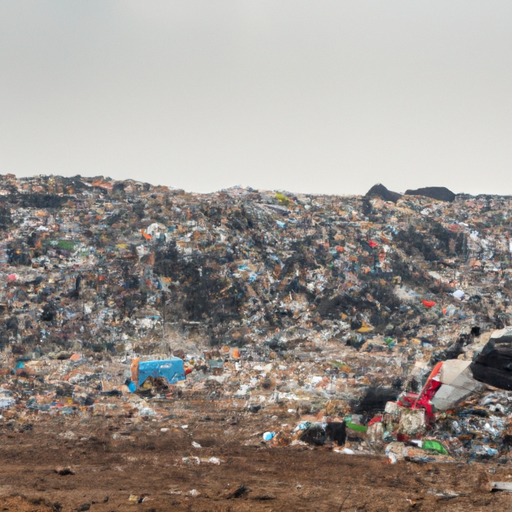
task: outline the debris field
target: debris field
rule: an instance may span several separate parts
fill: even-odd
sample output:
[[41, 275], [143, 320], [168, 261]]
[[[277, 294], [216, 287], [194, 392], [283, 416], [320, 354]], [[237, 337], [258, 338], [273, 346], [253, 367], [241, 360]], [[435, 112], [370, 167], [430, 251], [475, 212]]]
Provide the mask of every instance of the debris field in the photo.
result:
[[510, 499], [508, 490], [512, 428], [512, 337], [509, 292], [512, 287], [510, 197], [455, 194], [438, 186], [397, 194], [378, 184], [364, 196], [316, 196], [236, 187], [210, 194], [194, 194], [162, 186], [103, 178], [2, 175], [0, 181], [0, 433], [3, 442], [0, 502], [4, 510], [303, 510], [504, 510]]

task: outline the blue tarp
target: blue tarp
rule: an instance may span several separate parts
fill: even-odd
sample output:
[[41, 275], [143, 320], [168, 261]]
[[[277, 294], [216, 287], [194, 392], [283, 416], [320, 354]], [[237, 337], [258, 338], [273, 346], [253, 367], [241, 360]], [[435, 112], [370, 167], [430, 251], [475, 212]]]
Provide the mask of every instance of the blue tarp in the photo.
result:
[[176, 357], [171, 358], [173, 359], [150, 361], [140, 361], [138, 364], [138, 377], [137, 388], [145, 382], [148, 377], [160, 377], [165, 378], [168, 384], [175, 384], [177, 381], [185, 379], [185, 373], [183, 360]]

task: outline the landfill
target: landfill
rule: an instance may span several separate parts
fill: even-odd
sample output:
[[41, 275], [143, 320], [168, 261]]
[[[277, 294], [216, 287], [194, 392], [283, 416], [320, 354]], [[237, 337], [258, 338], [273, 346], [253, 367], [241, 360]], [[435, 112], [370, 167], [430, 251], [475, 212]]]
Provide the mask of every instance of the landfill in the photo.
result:
[[[3, 429], [32, 429], [34, 425], [120, 421], [156, 425], [162, 432], [187, 431], [186, 417], [197, 420], [196, 403], [209, 404], [208, 418], [221, 410], [250, 420], [236, 435], [241, 446], [279, 452], [289, 447], [342, 456], [364, 455], [397, 464], [405, 461], [417, 464], [472, 462], [507, 464], [512, 443], [512, 329], [512, 311], [509, 295], [512, 285], [511, 197], [457, 194], [438, 186], [397, 194], [378, 184], [364, 196], [323, 196], [237, 187], [203, 195], [131, 180], [119, 181], [104, 177], [14, 176], [0, 175], [0, 423]], [[180, 467], [225, 465], [222, 453], [201, 454], [201, 441], [190, 442], [191, 452], [175, 463]], [[204, 499], [204, 493], [191, 487], [185, 499]], [[141, 503], [147, 498], [134, 492], [127, 500]], [[181, 413], [181, 425], [168, 424]], [[69, 471], [64, 463], [55, 475]], [[251, 492], [237, 489], [240, 499]]]

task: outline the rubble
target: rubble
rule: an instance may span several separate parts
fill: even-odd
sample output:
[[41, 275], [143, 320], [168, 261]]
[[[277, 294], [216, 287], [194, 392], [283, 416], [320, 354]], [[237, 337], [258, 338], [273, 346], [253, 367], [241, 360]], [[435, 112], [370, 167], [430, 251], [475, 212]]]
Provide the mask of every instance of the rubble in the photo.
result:
[[[408, 191], [403, 197], [380, 187], [364, 196], [318, 196], [236, 187], [210, 194], [192, 194], [162, 186], [103, 178], [40, 176], [25, 178], [0, 176], [0, 319], [0, 412], [4, 421], [25, 424], [46, 419], [102, 417], [161, 422], [169, 413], [169, 403], [197, 399], [229, 402], [234, 409], [257, 417], [268, 416], [268, 425], [253, 439], [275, 448], [295, 443], [346, 448], [358, 453], [384, 453], [386, 443], [420, 440], [425, 444], [406, 447], [432, 457], [508, 457], [511, 433], [507, 364], [492, 378], [486, 357], [506, 356], [506, 343], [491, 332], [512, 324], [509, 296], [512, 275], [509, 218], [512, 197], [448, 195], [442, 190]], [[435, 410], [388, 406], [399, 398], [421, 394], [434, 366], [449, 359], [469, 361], [475, 361], [442, 384], [427, 401]], [[181, 370], [168, 375], [152, 366], [143, 377], [131, 374], [133, 360], [143, 367], [173, 361]], [[272, 419], [275, 408], [289, 415], [287, 427]], [[481, 385], [468, 386], [466, 368]], [[432, 449], [436, 441], [444, 446], [448, 455]], [[295, 425], [309, 422], [309, 429], [294, 432]]]

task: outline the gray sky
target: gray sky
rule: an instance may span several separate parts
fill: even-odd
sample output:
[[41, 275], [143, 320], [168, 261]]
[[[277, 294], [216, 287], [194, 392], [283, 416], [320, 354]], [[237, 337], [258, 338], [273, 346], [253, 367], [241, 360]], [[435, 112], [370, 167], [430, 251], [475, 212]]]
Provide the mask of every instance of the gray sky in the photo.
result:
[[308, 0], [0, 0], [0, 174], [106, 175], [118, 179], [130, 178], [202, 192], [238, 185], [314, 193], [361, 194], [378, 181], [397, 191], [424, 186], [446, 186], [456, 192], [512, 194], [512, 1], [478, 0]]

